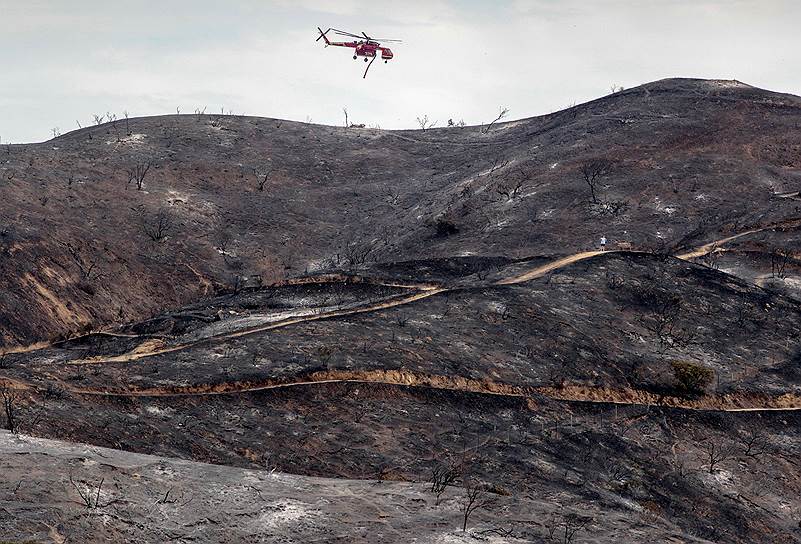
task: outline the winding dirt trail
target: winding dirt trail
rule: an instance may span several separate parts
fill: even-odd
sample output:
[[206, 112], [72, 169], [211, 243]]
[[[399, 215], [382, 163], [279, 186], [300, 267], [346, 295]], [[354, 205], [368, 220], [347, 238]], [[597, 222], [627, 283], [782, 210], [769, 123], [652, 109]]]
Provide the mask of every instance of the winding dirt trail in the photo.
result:
[[523, 283], [540, 277], [552, 271], [560, 269], [576, 262], [592, 258], [604, 253], [613, 253], [613, 251], [606, 252], [598, 251], [586, 251], [567, 256], [556, 260], [524, 273], [497, 281], [495, 285], [509, 285]]
[[[530, 406], [535, 402], [533, 396], [540, 395], [561, 401], [668, 407], [695, 410], [728, 411], [788, 411], [801, 410], [801, 395], [786, 394], [773, 397], [750, 394], [729, 395], [692, 399], [658, 396], [647, 391], [583, 386], [567, 386], [562, 388], [522, 387], [485, 380], [422, 374], [401, 370], [374, 370], [370, 371], [329, 371], [313, 373], [293, 380], [272, 379], [259, 382], [237, 382], [164, 388], [130, 389], [88, 389], [70, 388], [71, 392], [83, 395], [143, 397], [218, 395], [252, 392], [273, 389], [309, 386], [330, 383], [356, 383], [433, 388], [465, 392], [525, 398]], [[328, 311], [319, 314], [293, 317], [265, 325], [247, 328], [167, 347], [159, 340], [148, 340], [129, 352], [117, 356], [91, 358], [68, 362], [72, 365], [80, 365], [136, 361], [143, 358], [180, 351], [197, 345], [231, 339], [303, 323], [378, 311], [410, 304], [423, 299], [460, 288], [437, 287], [427, 283], [406, 283], [395, 282], [381, 284], [416, 290], [412, 294], [396, 296], [377, 303], [353, 308]], [[533, 280], [577, 262], [616, 252], [585, 251], [563, 257], [532, 269], [496, 281], [493, 285], [513, 285]], [[719, 250], [720, 246], [747, 235], [779, 228], [801, 227], [801, 219], [794, 219], [760, 228], [752, 229], [705, 244], [691, 251], [676, 255], [678, 259], [689, 260]], [[303, 278], [295, 283], [311, 283], [314, 279]], [[14, 383], [14, 387], [27, 388], [26, 384]], [[18, 351], [33, 351], [42, 347], [33, 347]], [[334, 276], [322, 280], [337, 281]]]
[[149, 340], [141, 344], [129, 352], [118, 356], [90, 358], [67, 362], [71, 365], [79, 365], [135, 361], [147, 357], [175, 352], [203, 344], [222, 341], [303, 323], [353, 315], [381, 310], [409, 304], [417, 301], [446, 291], [446, 288], [426, 288], [411, 295], [393, 298], [377, 304], [343, 310], [335, 310], [318, 314], [290, 318], [264, 325], [239, 330], [219, 335], [211, 336], [191, 342], [183, 343], [172, 346], [164, 346], [163, 342]]
[[[171, 346], [149, 340], [128, 353], [109, 357], [96, 357], [72, 361], [67, 364], [74, 365], [129, 362], [153, 356], [171, 353], [208, 343], [222, 341], [303, 323], [378, 311], [410, 304], [429, 297], [458, 289], [459, 288], [437, 287], [429, 283], [415, 283], [385, 282], [375, 279], [359, 279], [363, 281], [386, 286], [414, 289], [418, 291], [408, 296], [396, 297], [379, 303], [343, 310], [334, 310], [318, 314], [294, 317], [264, 325], [243, 329]], [[614, 250], [606, 251], [596, 251], [581, 252], [566, 256], [524, 272], [496, 281], [494, 285], [511, 285], [527, 282], [580, 261], [591, 259], [603, 254], [619, 252]], [[796, 227], [801, 226], [801, 219], [793, 219], [763, 227], [749, 230], [705, 244], [694, 250], [675, 256], [680, 259], [689, 260], [718, 250], [720, 246], [747, 235], [774, 229]], [[338, 275], [327, 275], [316, 278], [302, 278], [294, 281], [290, 280], [287, 285], [341, 281], [342, 277]]]
[[355, 383], [369, 385], [383, 385], [435, 389], [524, 399], [529, 409], [536, 409], [538, 396], [560, 401], [599, 404], [636, 405], [702, 411], [736, 412], [777, 411], [801, 411], [801, 395], [788, 393], [774, 396], [742, 393], [699, 397], [691, 399], [681, 397], [658, 395], [651, 392], [629, 388], [621, 389], [575, 385], [568, 385], [560, 388], [535, 386], [531, 387], [518, 386], [487, 380], [479, 380], [455, 376], [434, 375], [405, 370], [336, 370], [315, 372], [293, 378], [277, 378], [254, 382], [226, 382], [214, 384], [134, 389], [90, 389], [70, 388], [70, 392], [81, 395], [111, 397], [143, 397], [147, 398], [213, 396], [342, 383]]
[[801, 219], [793, 219], [758, 228], [747, 230], [731, 236], [708, 243], [688, 252], [676, 255], [676, 258], [687, 260], [703, 256], [717, 250], [720, 246], [745, 236], [761, 232], [783, 228], [792, 228], [801, 226]]

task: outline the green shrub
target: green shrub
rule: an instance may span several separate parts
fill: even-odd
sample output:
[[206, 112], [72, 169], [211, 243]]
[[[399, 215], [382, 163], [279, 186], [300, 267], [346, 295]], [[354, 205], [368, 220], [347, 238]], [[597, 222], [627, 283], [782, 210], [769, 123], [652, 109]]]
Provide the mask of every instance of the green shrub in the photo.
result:
[[714, 372], [710, 369], [702, 365], [696, 363], [683, 361], [673, 361], [671, 364], [674, 375], [676, 389], [683, 393], [703, 393], [706, 388], [711, 384], [714, 377]]

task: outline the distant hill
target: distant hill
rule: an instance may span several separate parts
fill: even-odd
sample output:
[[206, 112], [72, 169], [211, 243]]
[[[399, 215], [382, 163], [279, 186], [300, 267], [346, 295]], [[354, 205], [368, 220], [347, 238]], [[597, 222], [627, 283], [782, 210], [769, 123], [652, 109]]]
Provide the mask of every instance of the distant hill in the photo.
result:
[[[209, 115], [179, 115], [121, 120], [79, 130], [40, 144], [3, 146], [0, 150], [0, 276], [5, 280], [0, 296], [0, 345], [6, 349], [143, 317], [230, 289], [247, 276], [260, 275], [265, 284], [322, 270], [356, 268], [369, 263], [459, 256], [522, 257], [591, 248], [602, 235], [635, 248], [665, 250], [714, 239], [736, 230], [799, 216], [797, 193], [801, 188], [801, 98], [757, 89], [735, 81], [668, 79], [626, 90], [549, 115], [483, 127], [396, 131], [332, 127], [261, 118]], [[597, 203], [593, 202], [581, 168], [594, 180]], [[136, 167], [147, 169], [138, 189]]]

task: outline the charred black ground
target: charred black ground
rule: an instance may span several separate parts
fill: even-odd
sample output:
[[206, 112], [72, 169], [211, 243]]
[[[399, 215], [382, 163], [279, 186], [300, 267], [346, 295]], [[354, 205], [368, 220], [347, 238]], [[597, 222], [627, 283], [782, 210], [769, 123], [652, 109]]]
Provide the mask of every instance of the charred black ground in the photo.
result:
[[[267, 119], [202, 115], [131, 119], [78, 131], [42, 144], [2, 147], [0, 165], [4, 289], [0, 293], [1, 379], [23, 434], [159, 456], [164, 471], [146, 474], [150, 486], [172, 486], [187, 461], [210, 477], [181, 487], [203, 501], [199, 509], [166, 500], [157, 507], [176, 522], [165, 534], [136, 481], [141, 456], [107, 452], [108, 465], [80, 464], [62, 443], [33, 441], [53, 477], [37, 473], [29, 489], [16, 453], [5, 461], [0, 504], [14, 519], [0, 538], [93, 540], [102, 526], [103, 540], [186, 540], [351, 541], [356, 533], [369, 540], [406, 542], [413, 531], [425, 542], [624, 541], [798, 542], [801, 538], [799, 332], [799, 183], [801, 179], [801, 99], [729, 81], [662, 80], [547, 116], [483, 127], [398, 131], [335, 128]], [[87, 506], [69, 479], [109, 477], [114, 504]], [[270, 469], [299, 476], [260, 507], [247, 497]], [[196, 520], [223, 488], [247, 523]], [[312, 486], [345, 496], [357, 489], [374, 503], [331, 508], [310, 500]], [[473, 488], [483, 500], [462, 534], [459, 510]], [[392, 481], [392, 491], [368, 492], [355, 480]], [[429, 481], [453, 475], [439, 499]], [[4, 434], [6, 453], [25, 447]], [[594, 251], [602, 234], [613, 252]], [[26, 508], [47, 496], [49, 509]]]

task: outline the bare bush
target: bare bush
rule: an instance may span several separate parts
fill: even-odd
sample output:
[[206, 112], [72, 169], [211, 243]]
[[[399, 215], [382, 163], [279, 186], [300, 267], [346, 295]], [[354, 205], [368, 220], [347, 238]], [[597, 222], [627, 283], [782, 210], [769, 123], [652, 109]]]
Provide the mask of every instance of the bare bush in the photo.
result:
[[519, 197], [523, 184], [523, 179], [515, 180], [505, 180], [498, 184], [495, 188], [496, 193], [501, 196], [506, 198], [507, 201], [513, 201]]
[[265, 186], [267, 182], [272, 171], [271, 169], [261, 168], [262, 169], [254, 169], [254, 175], [256, 176], [257, 184], [258, 191], [263, 192]]
[[450, 464], [446, 466], [441, 465], [434, 468], [430, 479], [431, 487], [431, 491], [436, 495], [436, 504], [440, 504], [441, 496], [446, 490], [448, 486], [452, 486], [458, 479], [461, 475], [461, 470], [456, 466]]
[[349, 270], [354, 270], [363, 266], [370, 261], [376, 249], [376, 245], [373, 243], [352, 241], [344, 245], [340, 250], [333, 258], [329, 259], [331, 265], [336, 266], [343, 266]]
[[564, 544], [572, 544], [580, 531], [587, 527], [593, 518], [572, 513], [568, 513], [560, 516], [552, 516], [545, 524], [550, 540]]
[[78, 493], [81, 500], [80, 504], [81, 504], [88, 509], [100, 509], [105, 508], [119, 501], [117, 500], [112, 500], [101, 504], [101, 492], [104, 481], [104, 478], [101, 478], [96, 488], [84, 482], [76, 482], [70, 473], [69, 478], [70, 484], [75, 488]]
[[703, 265], [718, 271], [720, 264], [720, 259], [721, 253], [716, 246], [712, 246], [714, 247], [709, 251], [700, 257], [700, 261]]
[[437, 123], [437, 121], [430, 121], [428, 115], [424, 115], [423, 117], [417, 117], [417, 122], [423, 132], [429, 129], [434, 127]]
[[173, 228], [173, 220], [171, 214], [165, 209], [160, 209], [156, 214], [148, 216], [143, 214], [141, 226], [144, 233], [154, 242], [159, 243], [165, 240], [169, 235]]
[[786, 276], [786, 268], [791, 256], [790, 252], [781, 248], [774, 248], [771, 252], [771, 277], [774, 278], [784, 279]]
[[746, 434], [741, 440], [742, 456], [755, 460], [759, 460], [762, 456], [770, 451], [767, 435], [762, 431], [753, 431], [753, 430], [746, 433]]
[[128, 176], [128, 183], [126, 188], [134, 181], [136, 184], [137, 190], [141, 190], [145, 179], [152, 165], [151, 160], [146, 162], [138, 162], [133, 166], [127, 170]]
[[91, 282], [103, 276], [98, 269], [96, 261], [92, 257], [84, 255], [86, 252], [81, 250], [76, 243], [66, 243], [65, 247], [79, 270], [82, 281]]
[[691, 342], [692, 336], [689, 331], [680, 327], [680, 318], [683, 302], [680, 296], [661, 292], [653, 287], [644, 291], [641, 296], [644, 303], [650, 311], [648, 316], [640, 318], [640, 321], [646, 329], [657, 337], [659, 352], [664, 352], [669, 345], [686, 345]]

